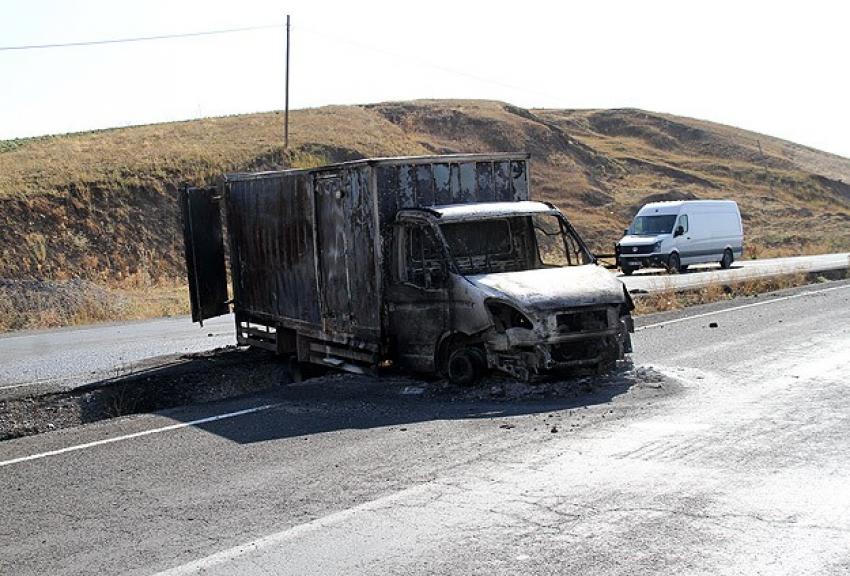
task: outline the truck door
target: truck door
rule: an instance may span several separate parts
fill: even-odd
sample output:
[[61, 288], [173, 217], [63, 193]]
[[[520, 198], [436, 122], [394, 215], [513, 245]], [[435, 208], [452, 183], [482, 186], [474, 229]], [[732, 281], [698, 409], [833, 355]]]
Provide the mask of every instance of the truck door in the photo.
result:
[[203, 325], [203, 320], [229, 313], [227, 285], [220, 205], [221, 195], [215, 187], [194, 188], [182, 187], [179, 192], [179, 202], [182, 214], [185, 256], [190, 294], [192, 320]]
[[440, 245], [429, 227], [417, 224], [396, 225], [394, 230], [393, 277], [386, 294], [390, 334], [394, 340], [397, 359], [402, 365], [414, 370], [429, 371], [435, 370], [435, 358], [437, 342], [449, 327], [449, 286], [447, 268]]

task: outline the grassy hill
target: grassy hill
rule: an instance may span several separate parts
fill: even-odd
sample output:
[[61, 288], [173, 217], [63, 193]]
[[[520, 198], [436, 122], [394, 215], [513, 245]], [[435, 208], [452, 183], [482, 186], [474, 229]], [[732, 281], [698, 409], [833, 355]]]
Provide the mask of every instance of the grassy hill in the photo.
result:
[[[356, 106], [333, 106], [292, 112], [290, 163], [300, 167], [371, 156], [490, 151], [531, 151], [532, 196], [557, 203], [596, 249], [608, 251], [639, 205], [649, 200], [687, 198], [732, 198], [741, 205], [749, 254], [805, 253], [850, 248], [850, 160], [771, 137], [705, 121], [629, 109], [603, 110], [527, 110], [500, 102], [427, 100]], [[175, 197], [178, 182], [210, 183], [223, 172], [273, 169], [282, 166], [282, 113], [272, 112], [0, 142], [0, 279], [67, 281], [78, 277], [104, 285], [179, 284], [183, 276], [182, 250]]]

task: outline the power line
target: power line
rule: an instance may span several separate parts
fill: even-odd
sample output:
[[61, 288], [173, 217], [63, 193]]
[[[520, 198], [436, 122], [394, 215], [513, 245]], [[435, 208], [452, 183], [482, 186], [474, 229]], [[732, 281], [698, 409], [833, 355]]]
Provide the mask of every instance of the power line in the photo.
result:
[[[433, 62], [412, 54], [403, 54], [384, 48], [371, 45], [333, 34], [328, 34], [318, 30], [302, 26], [298, 28], [310, 34], [336, 42], [403, 60], [416, 62], [420, 64], [442, 72], [464, 77], [481, 83], [493, 85], [550, 99], [555, 99], [552, 95], [492, 78], [481, 76]], [[269, 29], [280, 29], [286, 26], [281, 24], [266, 25], [175, 34], [89, 41], [34, 45], [25, 45], [0, 47], [0, 52], [90, 46], [197, 37], [246, 32]]]
[[257, 26], [196, 32], [175, 34], [101, 40], [51, 44], [10, 46], [0, 47], [0, 51], [11, 51], [73, 47], [90, 46], [96, 45], [126, 43], [171, 39], [228, 34], [276, 28], [281, 28], [281, 25], [265, 25], [261, 26]]

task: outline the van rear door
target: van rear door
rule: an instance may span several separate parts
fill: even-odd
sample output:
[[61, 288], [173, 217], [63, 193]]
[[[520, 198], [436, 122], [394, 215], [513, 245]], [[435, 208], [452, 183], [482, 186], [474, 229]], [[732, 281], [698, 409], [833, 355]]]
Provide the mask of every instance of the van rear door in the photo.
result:
[[203, 320], [229, 313], [226, 272], [220, 207], [221, 195], [215, 187], [206, 187], [196, 188], [182, 187], [179, 192], [179, 201], [182, 213], [185, 256], [190, 295], [192, 320], [203, 325]]

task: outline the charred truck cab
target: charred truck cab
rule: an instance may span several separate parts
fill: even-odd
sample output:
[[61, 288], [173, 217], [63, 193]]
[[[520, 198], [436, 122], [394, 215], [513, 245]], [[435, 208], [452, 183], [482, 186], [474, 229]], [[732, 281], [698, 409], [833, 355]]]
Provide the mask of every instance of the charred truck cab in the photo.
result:
[[[182, 188], [181, 199], [193, 320], [199, 321], [228, 312], [231, 305], [235, 314], [238, 343], [266, 348], [296, 360], [358, 372], [369, 371], [390, 362], [413, 371], [442, 373], [456, 383], [471, 383], [485, 370], [496, 369], [527, 380], [561, 369], [578, 366], [608, 367], [630, 350], [632, 302], [623, 284], [599, 265], [569, 221], [551, 204], [529, 201], [528, 154], [489, 154], [371, 159], [303, 170], [228, 175], [218, 188]], [[226, 216], [232, 298], [228, 297], [221, 210]]]

